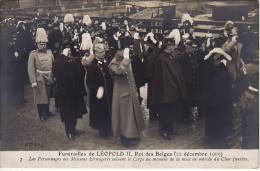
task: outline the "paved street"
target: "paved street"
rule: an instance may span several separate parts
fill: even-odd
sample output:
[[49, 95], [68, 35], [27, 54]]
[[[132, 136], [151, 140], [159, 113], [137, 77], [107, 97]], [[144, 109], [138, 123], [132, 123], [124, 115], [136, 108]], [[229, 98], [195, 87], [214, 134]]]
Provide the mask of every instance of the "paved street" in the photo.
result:
[[[2, 125], [2, 146], [3, 150], [82, 150], [88, 150], [111, 149], [117, 150], [118, 149], [127, 149], [122, 147], [119, 140], [112, 137], [108, 139], [100, 139], [96, 130], [92, 129], [89, 125], [89, 115], [84, 115], [83, 119], [79, 119], [77, 127], [78, 130], [85, 131], [73, 142], [69, 141], [66, 136], [64, 131], [64, 127], [59, 117], [59, 113], [55, 112], [53, 98], [51, 101], [51, 112], [55, 113], [55, 116], [50, 118], [44, 122], [39, 121], [36, 107], [33, 103], [33, 96], [32, 91], [28, 86], [26, 89], [26, 97], [27, 103], [18, 107], [13, 107], [11, 111], [3, 114]], [[204, 149], [211, 148], [205, 143], [204, 136], [204, 128], [203, 119], [200, 120], [192, 124], [174, 124], [181, 131], [181, 135], [175, 135], [171, 141], [164, 140], [158, 133], [158, 120], [150, 123], [148, 119], [148, 112], [143, 103], [142, 107], [145, 113], [146, 125], [146, 135], [137, 146], [132, 147], [129, 149]], [[239, 117], [236, 117], [236, 133], [231, 139], [232, 148], [240, 148], [239, 141], [240, 134], [238, 121]], [[146, 88], [144, 87], [141, 91], [143, 97], [146, 98]]]

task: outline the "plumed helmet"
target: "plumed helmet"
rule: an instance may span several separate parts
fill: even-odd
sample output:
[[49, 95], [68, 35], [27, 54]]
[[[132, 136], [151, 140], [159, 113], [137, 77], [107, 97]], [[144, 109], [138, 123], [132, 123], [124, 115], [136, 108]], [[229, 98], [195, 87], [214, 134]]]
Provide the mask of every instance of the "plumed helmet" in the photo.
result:
[[184, 13], [182, 16], [181, 21], [182, 24], [187, 21], [190, 22], [191, 25], [193, 25], [193, 20], [189, 14], [188, 13]]
[[170, 39], [174, 39], [175, 43], [175, 45], [179, 45], [181, 39], [181, 35], [179, 29], [173, 29], [169, 34], [169, 35], [164, 38]]
[[71, 14], [66, 14], [64, 17], [64, 23], [74, 23], [74, 16]]
[[91, 36], [89, 33], [85, 33], [83, 34], [82, 35], [82, 42], [80, 48], [82, 50], [88, 50], [93, 49], [93, 45], [92, 41]]
[[84, 15], [83, 20], [83, 22], [82, 20], [83, 24], [89, 25], [92, 24], [92, 21], [90, 17], [88, 16], [90, 15]]
[[35, 38], [36, 43], [47, 43], [48, 42], [48, 38], [46, 32], [44, 28], [37, 28], [36, 35], [36, 40]]

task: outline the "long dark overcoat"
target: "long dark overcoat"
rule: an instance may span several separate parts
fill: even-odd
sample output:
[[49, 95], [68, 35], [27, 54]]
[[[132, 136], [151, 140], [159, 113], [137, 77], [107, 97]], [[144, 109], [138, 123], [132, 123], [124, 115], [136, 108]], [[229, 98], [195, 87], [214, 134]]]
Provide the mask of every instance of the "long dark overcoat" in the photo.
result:
[[83, 97], [84, 97], [85, 93], [84, 82], [84, 72], [75, 59], [69, 58], [63, 55], [55, 61], [53, 66], [53, 70], [54, 76], [56, 80], [56, 95], [59, 99], [60, 114], [61, 118], [62, 121], [77, 118], [81, 118], [83, 114], [87, 113], [86, 109]]
[[154, 70], [154, 66], [157, 59], [161, 51], [161, 49], [154, 45], [151, 45], [148, 49], [144, 55], [144, 59], [143, 63], [144, 65], [144, 74], [145, 80], [148, 84], [147, 95], [147, 106], [150, 110], [151, 106], [152, 108], [151, 104], [151, 100], [153, 95], [152, 90], [153, 89], [152, 86], [153, 85], [152, 83], [154, 78], [153, 76]]
[[207, 87], [205, 90], [205, 101], [206, 111], [205, 130], [205, 134], [208, 136], [217, 138], [225, 138], [233, 133], [233, 124], [232, 95], [231, 91], [232, 87], [232, 80], [225, 66], [221, 64], [213, 64], [216, 63], [212, 60], [209, 60], [210, 68], [207, 72], [209, 72], [210, 76], [211, 76], [207, 83]]
[[[90, 125], [92, 128], [101, 130], [106, 131], [110, 131], [111, 127], [111, 116], [112, 94], [112, 81], [111, 76], [109, 72], [108, 65], [106, 62], [102, 61], [102, 62], [95, 59], [94, 59], [92, 63], [86, 67], [87, 69], [86, 83], [89, 89], [90, 103]], [[96, 95], [99, 87], [103, 87], [104, 89], [104, 94], [102, 99], [97, 99]]]
[[154, 67], [154, 72], [153, 76], [154, 76], [152, 90], [153, 95], [151, 101], [152, 105], [156, 105], [169, 104], [174, 103], [178, 101], [186, 98], [187, 94], [183, 76], [181, 70], [180, 65], [178, 59], [178, 53], [176, 49], [174, 49], [170, 51], [166, 50], [163, 50], [156, 61], [156, 63]]

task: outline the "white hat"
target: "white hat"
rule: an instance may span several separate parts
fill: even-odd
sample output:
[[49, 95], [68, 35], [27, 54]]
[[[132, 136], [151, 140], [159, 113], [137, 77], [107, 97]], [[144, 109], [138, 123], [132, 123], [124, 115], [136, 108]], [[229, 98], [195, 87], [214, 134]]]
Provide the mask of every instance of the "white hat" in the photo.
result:
[[83, 24], [90, 25], [92, 22], [91, 17], [90, 19], [89, 15], [84, 15], [83, 20]]
[[48, 38], [45, 30], [43, 29], [45, 28], [37, 28], [36, 35], [36, 41], [35, 39], [36, 43], [47, 43], [48, 42]]
[[73, 23], [74, 22], [74, 18], [72, 14], [66, 14], [64, 17], [64, 23]]

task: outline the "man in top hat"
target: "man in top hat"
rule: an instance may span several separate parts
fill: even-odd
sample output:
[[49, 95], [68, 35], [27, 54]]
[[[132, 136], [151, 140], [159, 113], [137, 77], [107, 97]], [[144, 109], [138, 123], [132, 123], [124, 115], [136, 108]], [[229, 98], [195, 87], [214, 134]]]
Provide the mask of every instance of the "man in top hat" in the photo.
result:
[[42, 121], [47, 119], [46, 118], [47, 116], [52, 115], [49, 111], [49, 101], [51, 89], [52, 83], [53, 85], [52, 66], [54, 58], [52, 53], [51, 50], [46, 50], [46, 45], [48, 41], [47, 35], [44, 29], [42, 28], [38, 28], [36, 34], [36, 44], [37, 42], [38, 49], [31, 52], [29, 56], [28, 65], [28, 72], [32, 88], [33, 88], [35, 104], [37, 104], [37, 108], [38, 110], [39, 116]]

